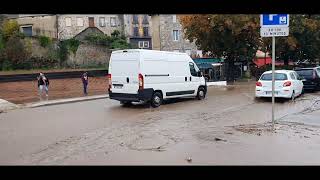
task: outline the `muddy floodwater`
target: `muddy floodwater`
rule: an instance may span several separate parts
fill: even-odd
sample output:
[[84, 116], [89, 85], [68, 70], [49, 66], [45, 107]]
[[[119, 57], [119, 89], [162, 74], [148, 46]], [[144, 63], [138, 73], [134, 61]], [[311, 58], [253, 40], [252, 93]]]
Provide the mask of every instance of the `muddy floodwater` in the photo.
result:
[[[78, 164], [93, 165], [215, 165], [263, 165], [320, 164], [320, 130], [317, 124], [317, 120], [320, 116], [318, 102], [320, 98], [320, 93], [307, 93], [298, 98], [295, 102], [280, 100], [276, 101], [276, 119], [275, 130], [271, 129], [271, 99], [254, 100], [254, 83], [240, 83], [225, 87], [210, 87], [206, 99], [202, 101], [191, 99], [170, 100], [160, 107], [155, 109], [143, 104], [138, 104], [127, 107], [122, 106], [116, 101], [106, 99], [36, 108], [15, 110], [0, 114], [0, 164], [55, 165]], [[305, 118], [310, 118], [311, 125], [301, 123]]]

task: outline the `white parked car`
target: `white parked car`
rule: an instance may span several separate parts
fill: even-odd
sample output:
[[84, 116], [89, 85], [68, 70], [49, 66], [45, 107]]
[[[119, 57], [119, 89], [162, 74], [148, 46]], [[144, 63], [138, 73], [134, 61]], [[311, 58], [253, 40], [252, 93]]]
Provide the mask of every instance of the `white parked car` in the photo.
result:
[[[289, 70], [276, 70], [275, 73], [275, 97], [280, 98], [289, 98], [293, 99], [303, 93], [303, 84], [302, 79], [295, 71]], [[259, 98], [260, 97], [272, 97], [272, 71], [267, 71], [262, 74], [260, 78], [256, 83], [256, 87], [255, 96]]]
[[207, 88], [205, 79], [197, 66], [187, 53], [183, 53], [149, 50], [135, 49], [131, 49], [129, 50], [120, 50], [112, 52], [109, 64], [109, 72], [108, 76], [109, 86], [109, 95], [110, 99], [118, 100], [123, 104], [129, 104], [132, 102], [150, 102], [153, 107], [157, 107], [161, 105], [163, 99], [182, 97], [196, 97], [199, 99], [205, 98]]

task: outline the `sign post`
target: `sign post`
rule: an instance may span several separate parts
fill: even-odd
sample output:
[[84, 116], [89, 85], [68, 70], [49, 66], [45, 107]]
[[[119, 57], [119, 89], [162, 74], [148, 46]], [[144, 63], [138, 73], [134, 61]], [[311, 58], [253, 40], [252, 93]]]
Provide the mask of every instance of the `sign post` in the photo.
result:
[[272, 128], [274, 129], [275, 118], [274, 115], [275, 89], [275, 37], [284, 36], [288, 36], [289, 34], [289, 15], [287, 14], [261, 14], [260, 17], [260, 22], [261, 26], [260, 33], [261, 37], [272, 37]]

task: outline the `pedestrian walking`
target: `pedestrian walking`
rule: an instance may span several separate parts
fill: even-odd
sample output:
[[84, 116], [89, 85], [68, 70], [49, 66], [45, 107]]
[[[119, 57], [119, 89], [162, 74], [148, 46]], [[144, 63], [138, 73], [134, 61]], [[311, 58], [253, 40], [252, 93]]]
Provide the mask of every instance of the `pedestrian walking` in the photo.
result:
[[88, 73], [86, 72], [85, 73], [84, 72], [82, 76], [81, 80], [82, 78], [83, 88], [83, 92], [85, 96], [89, 94], [87, 93], [88, 81]]
[[45, 73], [40, 72], [39, 76], [37, 77], [38, 81], [38, 85], [39, 91], [40, 101], [42, 98], [42, 96], [45, 91], [46, 98], [47, 97], [48, 97], [49, 80], [44, 74]]

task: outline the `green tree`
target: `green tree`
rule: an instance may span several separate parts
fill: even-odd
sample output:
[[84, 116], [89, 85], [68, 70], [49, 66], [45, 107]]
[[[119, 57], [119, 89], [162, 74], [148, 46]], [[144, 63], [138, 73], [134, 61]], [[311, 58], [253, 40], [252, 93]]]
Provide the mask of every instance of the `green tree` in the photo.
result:
[[185, 31], [185, 35], [191, 42], [195, 41], [197, 47], [205, 52], [208, 52], [211, 56], [219, 58], [225, 58], [229, 68], [227, 76], [228, 80], [233, 80], [234, 76], [233, 72], [234, 68], [234, 62], [243, 59], [247, 60], [249, 64], [255, 56], [257, 50], [261, 44], [259, 37], [259, 15], [216, 15], [210, 14], [208, 15], [183, 15], [179, 17]]
[[[297, 61], [298, 60], [308, 59], [314, 62], [320, 55], [320, 46], [319, 48], [320, 40], [320, 16], [318, 15], [294, 14], [290, 16], [289, 37], [276, 37], [276, 55], [277, 59], [283, 60], [286, 67], [289, 63], [289, 60]], [[267, 50], [271, 53], [271, 38], [263, 38], [264, 47], [268, 47]]]
[[19, 30], [19, 26], [17, 21], [13, 20], [5, 20], [3, 23], [2, 29], [3, 37], [6, 41], [11, 37], [14, 36], [20, 36], [21, 34]]
[[20, 38], [15, 36], [13, 36], [9, 38], [6, 44], [5, 51], [5, 53], [6, 59], [10, 61], [14, 66], [14, 68], [17, 68], [18, 65], [24, 63], [24, 61], [28, 59], [28, 53], [25, 49], [24, 45]]

